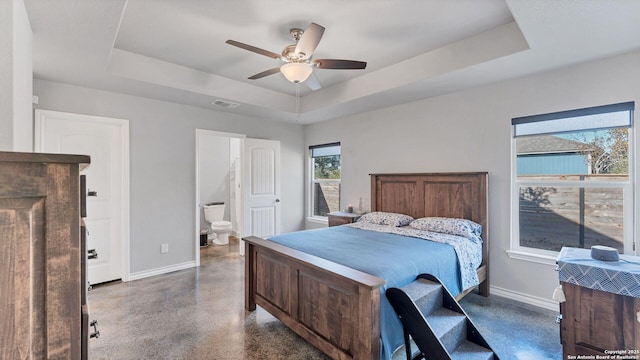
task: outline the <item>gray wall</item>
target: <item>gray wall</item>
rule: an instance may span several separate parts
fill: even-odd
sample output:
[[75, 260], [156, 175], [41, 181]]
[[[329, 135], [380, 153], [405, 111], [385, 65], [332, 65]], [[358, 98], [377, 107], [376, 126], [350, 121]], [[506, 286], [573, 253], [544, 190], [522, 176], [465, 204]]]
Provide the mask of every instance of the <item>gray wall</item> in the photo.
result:
[[[34, 94], [40, 96], [40, 104], [35, 108], [124, 119], [130, 120], [131, 227], [131, 259], [130, 268], [133, 273], [194, 261], [196, 204], [195, 195], [195, 128], [248, 135], [246, 137], [281, 140], [282, 174], [282, 188], [289, 190], [282, 194], [282, 228], [284, 232], [294, 231], [302, 228], [303, 200], [304, 187], [302, 180], [304, 157], [302, 126], [243, 116], [166, 102], [35, 79], [34, 84]], [[169, 243], [170, 253], [161, 255], [159, 250], [162, 243]]]
[[506, 252], [510, 247], [511, 118], [516, 117], [629, 101], [640, 102], [640, 52], [629, 54], [491, 85], [317, 124], [305, 126], [305, 146], [340, 141], [342, 152], [342, 186], [341, 209], [349, 203], [357, 204], [359, 197], [364, 197], [366, 210], [370, 208], [370, 185], [368, 173], [386, 172], [488, 171], [490, 175], [489, 195], [491, 242], [490, 256], [492, 285], [502, 294], [539, 303], [550, 301], [552, 292], [559, 282], [553, 266], [510, 258]]
[[[306, 146], [339, 141], [342, 146], [342, 207], [349, 203], [357, 204], [362, 196], [366, 209], [370, 207], [368, 173], [376, 172], [490, 171], [491, 278], [493, 287], [503, 294], [540, 303], [549, 302], [553, 288], [557, 285], [557, 274], [552, 266], [510, 258], [506, 252], [510, 247], [510, 198], [511, 160], [510, 119], [514, 117], [628, 101], [640, 101], [640, 52], [589, 63], [375, 111], [307, 126], [303, 129], [298, 126], [136, 97], [38, 80], [34, 82], [34, 94], [41, 96], [38, 108], [127, 119], [131, 124], [131, 272], [137, 272], [192, 261], [194, 252], [195, 186], [195, 128], [201, 128], [281, 141], [283, 170], [283, 232], [301, 229], [303, 220], [304, 167]], [[161, 243], [170, 243], [170, 257], [159, 256], [148, 249], [158, 249]]]
[[28, 152], [33, 151], [32, 92], [32, 32], [23, 0], [12, 0], [10, 1], [0, 1], [0, 150]]

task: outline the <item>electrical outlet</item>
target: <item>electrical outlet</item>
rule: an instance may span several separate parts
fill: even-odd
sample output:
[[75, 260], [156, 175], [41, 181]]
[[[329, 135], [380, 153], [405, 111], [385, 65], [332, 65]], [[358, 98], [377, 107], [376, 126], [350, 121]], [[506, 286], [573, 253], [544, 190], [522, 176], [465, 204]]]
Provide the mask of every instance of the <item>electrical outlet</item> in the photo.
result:
[[168, 251], [168, 244], [161, 244], [161, 253], [168, 253], [169, 249]]

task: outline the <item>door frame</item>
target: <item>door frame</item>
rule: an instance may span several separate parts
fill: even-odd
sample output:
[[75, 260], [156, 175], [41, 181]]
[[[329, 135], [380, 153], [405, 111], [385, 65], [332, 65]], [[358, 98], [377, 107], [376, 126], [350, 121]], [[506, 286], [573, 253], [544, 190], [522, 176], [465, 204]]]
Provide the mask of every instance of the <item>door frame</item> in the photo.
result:
[[124, 283], [130, 280], [130, 151], [129, 120], [57, 111], [39, 109], [35, 109], [34, 122], [34, 152], [40, 152], [44, 147], [45, 132], [44, 119], [48, 116], [63, 115], [67, 118], [73, 119], [74, 121], [94, 123], [104, 123], [118, 126], [120, 130], [121, 141], [122, 189], [121, 208], [120, 210], [122, 227], [120, 236], [121, 240], [120, 248], [121, 252], [121, 279]]
[[[201, 224], [200, 217], [200, 181], [199, 148], [201, 136], [215, 136], [231, 138], [237, 138], [241, 140], [240, 149], [240, 159], [241, 165], [244, 161], [244, 140], [247, 136], [243, 134], [232, 133], [196, 128], [195, 137], [195, 201], [194, 214], [195, 222], [194, 233], [195, 243], [194, 241], [195, 251], [194, 257], [195, 259], [195, 267], [200, 267], [200, 228]], [[242, 201], [236, 206], [240, 206], [240, 213], [241, 215], [238, 224], [238, 232], [239, 238], [242, 238], [244, 211], [244, 201]], [[240, 247], [240, 254], [243, 254], [244, 249]], [[240, 192], [240, 197], [243, 198], [243, 189]]]

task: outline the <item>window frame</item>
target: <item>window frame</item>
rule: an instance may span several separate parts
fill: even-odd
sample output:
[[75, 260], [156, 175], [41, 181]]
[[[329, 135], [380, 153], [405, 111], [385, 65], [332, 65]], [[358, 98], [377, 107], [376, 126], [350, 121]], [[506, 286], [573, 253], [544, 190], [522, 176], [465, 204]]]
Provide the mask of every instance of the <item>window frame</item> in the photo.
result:
[[[328, 147], [339, 146], [340, 148], [340, 152], [342, 152], [341, 143], [339, 142], [333, 142], [329, 143], [314, 145], [310, 145], [308, 148], [308, 158], [307, 175], [309, 180], [307, 182], [307, 204], [308, 204], [306, 213], [307, 215], [307, 219], [313, 221], [321, 223], [328, 223], [328, 217], [326, 216], [314, 215], [314, 189], [315, 179], [313, 149]], [[342, 154], [340, 154], [340, 167], [342, 167]], [[341, 201], [341, 191], [339, 194], [339, 205]]]
[[[636, 223], [634, 214], [638, 212], [638, 200], [635, 191], [635, 183], [636, 179], [635, 172], [635, 149], [636, 127], [633, 120], [635, 108], [633, 102], [622, 103], [530, 116], [512, 119], [511, 130], [511, 161], [510, 218], [510, 248], [506, 253], [512, 258], [543, 264], [554, 265], [558, 255], [556, 251], [533, 248], [520, 245], [520, 223], [519, 219], [520, 205], [520, 187], [560, 187], [591, 188], [620, 188], [623, 192], [623, 222], [624, 250], [625, 254], [637, 254], [636, 239], [635, 233]], [[547, 180], [519, 180], [517, 173], [517, 159], [516, 124], [606, 113], [626, 110], [630, 112], [629, 138], [628, 181], [613, 181]], [[557, 131], [550, 134], [557, 134]]]

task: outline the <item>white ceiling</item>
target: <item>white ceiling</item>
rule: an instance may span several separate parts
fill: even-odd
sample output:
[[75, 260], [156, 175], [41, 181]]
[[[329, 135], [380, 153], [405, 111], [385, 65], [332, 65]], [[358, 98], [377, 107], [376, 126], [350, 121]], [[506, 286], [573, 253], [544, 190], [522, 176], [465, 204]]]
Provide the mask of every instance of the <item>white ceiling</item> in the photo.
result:
[[[305, 124], [371, 110], [458, 90], [640, 49], [640, 1], [629, 0], [275, 0], [25, 0], [33, 32], [33, 65], [36, 78], [148, 97], [202, 107]], [[290, 27], [304, 28], [312, 21], [327, 28], [313, 57], [360, 60], [368, 63], [366, 70], [313, 70], [323, 88], [314, 92], [301, 84], [299, 106], [296, 100], [296, 86], [279, 74], [248, 81], [249, 76], [280, 65], [280, 61], [225, 44], [229, 38], [277, 53], [294, 42], [289, 34]], [[210, 103], [217, 99], [239, 103], [236, 109], [224, 109]]]

